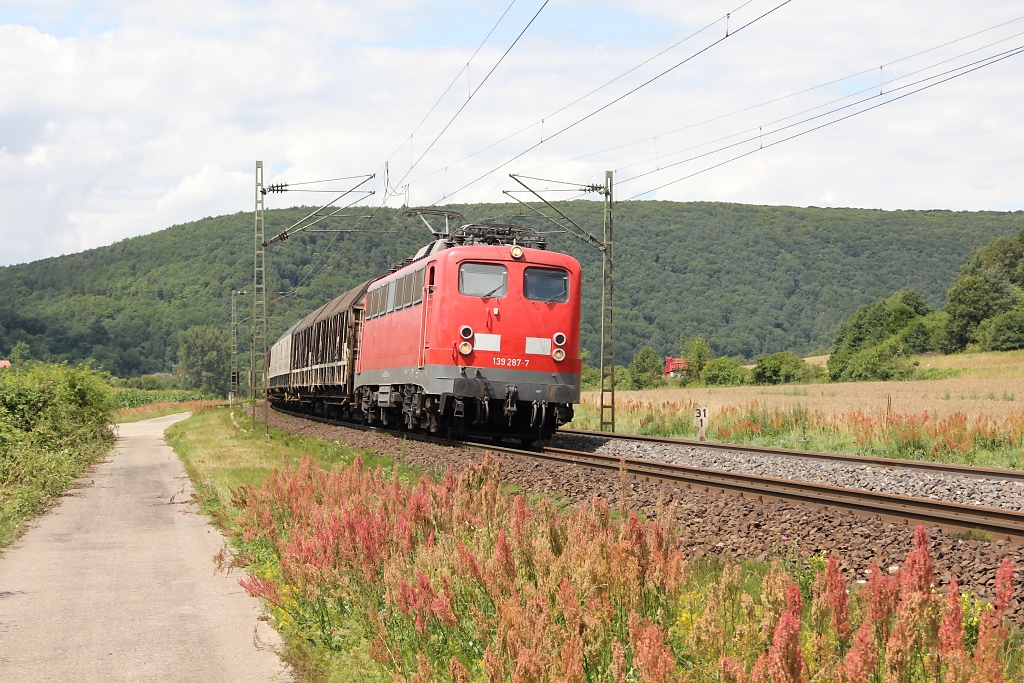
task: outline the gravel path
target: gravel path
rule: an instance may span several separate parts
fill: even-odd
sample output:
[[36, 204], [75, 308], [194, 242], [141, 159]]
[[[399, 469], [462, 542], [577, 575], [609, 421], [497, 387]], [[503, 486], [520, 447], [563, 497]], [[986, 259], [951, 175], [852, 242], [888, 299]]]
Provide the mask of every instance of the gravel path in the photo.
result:
[[1024, 511], [1024, 481], [943, 474], [920, 470], [825, 461], [806, 458], [768, 455], [736, 451], [726, 451], [689, 446], [577, 435], [556, 434], [551, 444], [559, 447], [623, 457], [654, 460], [695, 467], [866, 490], [870, 491], [1017, 511]]
[[[863, 518], [844, 510], [756, 500], [730, 495], [680, 488], [633, 480], [623, 486], [617, 474], [600, 472], [586, 467], [549, 463], [530, 457], [500, 457], [502, 482], [529, 492], [545, 494], [573, 505], [587, 503], [599, 495], [616, 508], [624, 504], [652, 519], [672, 508], [681, 530], [680, 543], [690, 560], [709, 558], [768, 560], [824, 552], [836, 555], [849, 581], [865, 580], [867, 568], [874, 562], [883, 568], [900, 566], [913, 546], [913, 528], [873, 518]], [[951, 577], [956, 576], [960, 585], [984, 599], [992, 600], [995, 572], [1004, 557], [1010, 556], [1016, 563], [1015, 582], [1016, 593], [1008, 608], [1018, 624], [1024, 625], [1024, 547], [1004, 541], [969, 540], [931, 527], [929, 533], [939, 589], [943, 592]], [[269, 424], [284, 431], [339, 442], [350, 447], [370, 450], [387, 457], [403, 457], [406, 464], [437, 475], [450, 468], [457, 472], [470, 463], [480, 461], [484, 454], [478, 449], [442, 446], [315, 422], [271, 412]]]

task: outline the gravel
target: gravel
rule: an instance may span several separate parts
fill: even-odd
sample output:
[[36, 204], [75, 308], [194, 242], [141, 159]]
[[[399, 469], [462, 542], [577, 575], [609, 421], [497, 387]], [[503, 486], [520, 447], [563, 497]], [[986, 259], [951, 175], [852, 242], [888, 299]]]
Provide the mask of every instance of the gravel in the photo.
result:
[[556, 433], [550, 445], [566, 448], [629, 458], [654, 460], [695, 467], [850, 488], [920, 498], [1024, 512], [1024, 482], [1015, 480], [945, 474], [905, 468], [855, 464], [796, 457], [768, 455], [736, 451], [726, 451], [689, 446]]
[[[680, 543], [689, 560], [749, 560], [766, 561], [782, 557], [804, 557], [821, 551], [836, 555], [849, 581], [865, 580], [868, 567], [873, 563], [884, 569], [900, 566], [913, 546], [913, 527], [858, 516], [845, 510], [757, 500], [726, 494], [680, 488], [633, 480], [623, 485], [617, 474], [596, 471], [583, 466], [550, 463], [526, 457], [501, 456], [501, 480], [526, 492], [545, 494], [571, 505], [588, 503], [596, 495], [608, 500], [613, 509], [624, 505], [652, 519], [672, 509], [681, 530]], [[1013, 619], [1024, 627], [1024, 547], [1006, 541], [972, 540], [934, 528], [928, 529], [939, 592], [956, 576], [960, 585], [983, 599], [992, 600], [995, 572], [1005, 556], [1015, 560], [1015, 595], [1007, 608]], [[442, 446], [271, 413], [269, 424], [284, 431], [338, 442], [354, 448], [371, 450], [385, 457], [404, 458], [404, 462], [436, 476], [451, 468], [456, 472], [485, 456], [481, 449]]]

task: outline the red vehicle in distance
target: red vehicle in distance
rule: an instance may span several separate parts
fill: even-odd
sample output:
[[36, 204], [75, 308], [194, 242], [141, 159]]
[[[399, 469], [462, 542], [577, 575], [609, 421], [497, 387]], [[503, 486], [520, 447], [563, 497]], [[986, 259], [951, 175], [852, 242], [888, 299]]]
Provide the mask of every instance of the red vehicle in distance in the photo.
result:
[[687, 375], [689, 370], [688, 360], [685, 358], [666, 357], [663, 376], [668, 377], [678, 377]]

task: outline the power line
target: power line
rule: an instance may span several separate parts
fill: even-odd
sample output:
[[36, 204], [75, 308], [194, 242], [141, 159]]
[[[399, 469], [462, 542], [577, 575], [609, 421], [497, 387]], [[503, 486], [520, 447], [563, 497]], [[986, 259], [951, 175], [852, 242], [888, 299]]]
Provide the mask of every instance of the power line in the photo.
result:
[[[511, 9], [517, 0], [512, 0], [484, 38], [466, 63], [458, 72], [449, 85], [434, 103], [409, 135], [410, 140], [426, 121], [436, 108], [444, 99], [460, 78], [500, 24]], [[388, 162], [392, 158], [405, 146], [406, 142], [403, 140], [402, 144], [388, 157]]]
[[397, 184], [400, 185], [433, 147], [455, 121], [476, 94], [482, 87], [515, 46], [551, 0], [545, 0], [541, 6], [501, 57], [490, 70], [484, 78], [470, 94], [466, 101], [462, 104], [449, 121], [431, 142], [423, 152], [400, 179]]
[[[738, 132], [650, 158], [624, 166], [618, 167], [617, 172], [670, 157], [719, 142], [757, 131], [758, 136], [734, 144], [739, 144], [764, 135], [776, 133], [784, 128], [772, 130], [765, 133], [764, 129], [777, 124], [858, 96], [868, 92], [878, 91], [880, 86], [887, 86], [936, 67], [961, 58], [985, 48], [1024, 34], [1022, 32], [1010, 37], [948, 59], [940, 61], [917, 70], [868, 87], [844, 96], [774, 120], [756, 127], [749, 128]], [[909, 84], [890, 89], [888, 93], [894, 92], [916, 84], [924, 82], [980, 62], [974, 62], [969, 64], [916, 81]], [[700, 155], [680, 162], [676, 162], [660, 166], [654, 170], [633, 177], [633, 179], [684, 163], [705, 155]], [[879, 92], [871, 97], [864, 98], [843, 107], [830, 110], [821, 115], [826, 115], [880, 96]], [[714, 151], [720, 151], [736, 145], [729, 145]], [[811, 117], [794, 125], [819, 117]], [[982, 62], [992, 57], [986, 57]], [[556, 162], [553, 166], [563, 162]]]
[[[814, 127], [766, 144], [685, 176], [634, 195], [623, 201], [629, 201], [730, 163], [768, 148], [799, 137], [899, 100], [1012, 57], [1024, 53], [1024, 46], [1020, 46], [984, 60], [900, 87], [902, 89], [927, 81], [931, 81], [942, 75], [951, 74], [944, 78], [861, 110], [856, 111]], [[883, 95], [878, 95], [866, 99], [773, 131], [772, 134], [800, 124], [870, 100]], [[649, 172], [618, 182], [622, 184], [649, 175], [654, 172]], [[706, 156], [743, 143], [736, 143], [699, 156]], [[751, 138], [742, 142], [751, 142], [758, 138]], [[673, 164], [677, 165], [693, 159]]]
[[[686, 58], [598, 108], [557, 131], [547, 138], [536, 143], [502, 163], [450, 193], [445, 198], [455, 195], [525, 155], [536, 148], [587, 120], [670, 73], [736, 34], [761, 20], [794, 0], [784, 0], [784, 1], [733, 31], [718, 39]], [[439, 200], [431, 205], [436, 205]]]
[[[880, 68], [886, 68], [896, 64], [1022, 20], [1022, 16], [895, 60], [836, 79], [753, 105], [644, 138], [567, 159], [536, 167], [527, 172], [545, 169], [659, 139], [677, 133], [711, 123], [820, 89], [873, 72]], [[928, 66], [908, 73], [885, 82], [892, 83], [940, 65], [1007, 41], [1024, 34], [1020, 32]], [[878, 84], [874, 84], [868, 88], [805, 110], [765, 125], [772, 124], [857, 95], [876, 88]], [[750, 129], [744, 131], [679, 151], [685, 151], [748, 132]]]
[[707, 30], [753, 2], [755, 0], [748, 0], [730, 12], [725, 14], [638, 64], [542, 118], [462, 158], [443, 167], [419, 177], [413, 183], [425, 179], [459, 164], [539, 125], [543, 127], [543, 123], [549, 119], [577, 104], [616, 82]]

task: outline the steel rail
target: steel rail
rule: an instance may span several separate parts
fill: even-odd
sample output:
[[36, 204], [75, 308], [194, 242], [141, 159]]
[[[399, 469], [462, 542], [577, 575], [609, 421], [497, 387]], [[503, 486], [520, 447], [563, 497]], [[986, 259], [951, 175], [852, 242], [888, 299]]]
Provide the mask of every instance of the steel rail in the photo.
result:
[[971, 466], [916, 460], [909, 460], [809, 451], [752, 445], [745, 445], [691, 440], [675, 438], [580, 430], [559, 429], [558, 434], [644, 442], [702, 448], [710, 450], [738, 452], [780, 457], [789, 457], [842, 462], [880, 467], [914, 469], [959, 476], [1024, 481], [1024, 470]]
[[537, 459], [568, 466], [581, 466], [610, 473], [623, 471], [633, 478], [701, 491], [727, 493], [759, 501], [778, 501], [851, 511], [861, 517], [875, 517], [905, 525], [921, 523], [947, 530], [981, 530], [997, 538], [1024, 544], [1024, 513], [992, 508], [790, 480], [686, 466], [658, 461], [622, 457], [547, 446], [539, 450], [523, 450], [502, 445], [472, 441], [459, 441], [312, 416], [274, 408], [276, 412], [323, 423], [393, 435], [446, 446], [482, 448], [495, 453], [530, 459]]

